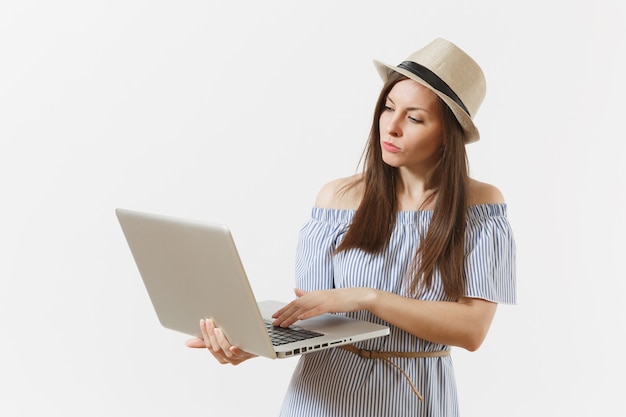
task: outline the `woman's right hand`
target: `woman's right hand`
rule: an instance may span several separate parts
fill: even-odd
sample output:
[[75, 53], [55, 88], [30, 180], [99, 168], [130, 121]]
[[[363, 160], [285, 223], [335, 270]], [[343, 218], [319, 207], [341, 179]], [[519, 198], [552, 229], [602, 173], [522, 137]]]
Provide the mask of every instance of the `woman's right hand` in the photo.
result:
[[203, 338], [195, 338], [187, 340], [186, 345], [191, 348], [207, 348], [212, 355], [222, 364], [227, 364], [238, 365], [246, 360], [258, 356], [253, 354], [243, 351], [237, 347], [230, 344], [220, 329], [216, 327], [212, 320], [203, 318], [200, 322], [200, 326]]

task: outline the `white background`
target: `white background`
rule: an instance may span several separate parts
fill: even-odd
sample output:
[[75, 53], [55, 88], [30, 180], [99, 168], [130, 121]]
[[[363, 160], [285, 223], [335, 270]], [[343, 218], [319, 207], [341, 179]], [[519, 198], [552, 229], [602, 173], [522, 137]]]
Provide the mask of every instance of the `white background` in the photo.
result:
[[292, 298], [294, 249], [299, 228], [308, 218], [316, 193], [327, 180], [355, 172], [370, 125], [374, 101], [381, 83], [370, 61], [374, 58], [395, 64], [436, 37], [447, 37], [471, 54], [484, 68], [489, 94], [476, 118], [483, 140], [468, 146], [473, 177], [496, 184], [505, 194], [518, 245], [518, 306], [501, 306], [486, 341], [478, 352], [453, 351], [464, 416], [585, 416], [626, 414], [623, 392], [624, 281], [626, 186], [624, 119], [626, 33], [626, 7], [622, 1], [356, 1], [30, 1], [2, 2], [0, 15], [0, 416], [64, 415], [86, 416], [276, 415], [296, 360], [255, 359], [236, 368], [220, 366], [204, 351], [185, 348], [186, 336], [160, 328], [113, 213], [117, 206], [230, 224], [258, 298]]

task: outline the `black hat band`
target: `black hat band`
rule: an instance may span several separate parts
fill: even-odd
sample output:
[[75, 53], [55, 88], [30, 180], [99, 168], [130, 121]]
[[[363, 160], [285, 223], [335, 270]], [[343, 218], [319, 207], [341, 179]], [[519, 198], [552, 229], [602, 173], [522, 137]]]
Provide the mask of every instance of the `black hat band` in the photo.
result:
[[426, 82], [432, 87], [445, 95], [451, 99], [457, 104], [471, 117], [470, 113], [462, 101], [448, 85], [446, 82], [429, 69], [421, 65], [411, 61], [405, 61], [397, 66], [419, 77]]

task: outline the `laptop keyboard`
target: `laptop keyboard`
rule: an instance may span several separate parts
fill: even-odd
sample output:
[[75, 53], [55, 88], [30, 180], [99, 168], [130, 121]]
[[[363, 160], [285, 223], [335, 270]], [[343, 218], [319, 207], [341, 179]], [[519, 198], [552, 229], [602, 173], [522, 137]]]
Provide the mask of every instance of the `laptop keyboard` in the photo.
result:
[[293, 342], [314, 338], [324, 334], [320, 333], [308, 330], [295, 326], [291, 326], [286, 328], [273, 326], [270, 321], [265, 321], [265, 325], [273, 345], [278, 346]]

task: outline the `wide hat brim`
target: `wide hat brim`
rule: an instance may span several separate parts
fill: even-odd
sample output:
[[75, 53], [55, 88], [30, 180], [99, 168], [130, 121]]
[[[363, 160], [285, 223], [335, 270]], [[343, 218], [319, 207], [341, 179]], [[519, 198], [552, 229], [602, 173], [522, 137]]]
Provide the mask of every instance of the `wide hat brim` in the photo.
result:
[[429, 82], [419, 75], [401, 67], [384, 63], [378, 60], [373, 60], [374, 66], [385, 83], [393, 72], [397, 72], [433, 91], [452, 111], [465, 133], [465, 143], [477, 142], [480, 138], [480, 134], [472, 119], [477, 111], [484, 97], [485, 91], [485, 83], [482, 71], [476, 62], [455, 45], [440, 38], [413, 54], [402, 64], [414, 62], [436, 77], [452, 90], [452, 95], [457, 95], [456, 100], [436, 88]]

